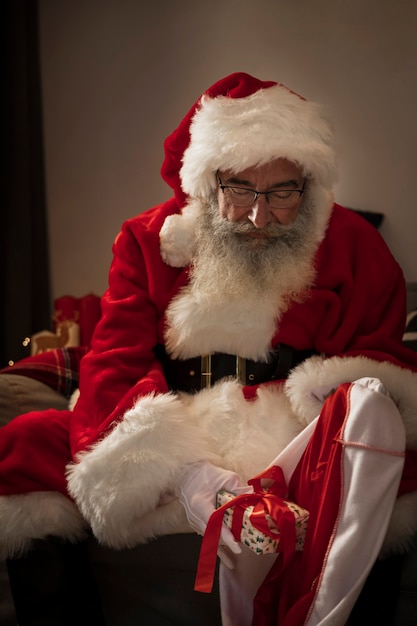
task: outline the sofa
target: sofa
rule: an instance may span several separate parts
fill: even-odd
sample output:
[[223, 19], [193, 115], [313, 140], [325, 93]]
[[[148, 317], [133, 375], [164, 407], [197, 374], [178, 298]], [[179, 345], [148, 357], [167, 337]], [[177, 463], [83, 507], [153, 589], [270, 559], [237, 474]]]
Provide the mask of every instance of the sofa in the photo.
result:
[[[78, 369], [80, 360], [87, 350], [89, 345], [65, 346], [30, 356], [7, 368], [0, 370], [0, 427], [18, 415], [31, 410], [52, 408], [65, 409], [71, 397], [78, 384]], [[56, 554], [45, 554], [45, 560], [38, 566], [42, 568], [49, 559], [65, 562], [66, 571], [59, 570], [58, 576], [68, 576], [68, 585], [75, 586], [71, 593], [79, 599], [67, 611], [79, 609], [77, 602], [84, 607], [84, 622], [80, 617], [68, 618], [68, 623], [86, 624], [98, 626], [119, 626], [117, 618], [117, 594], [114, 590], [120, 582], [120, 572], [129, 572], [134, 560], [134, 551], [106, 551], [91, 538], [85, 545], [78, 546], [78, 555], [73, 547], [63, 555], [63, 546], [55, 546]], [[417, 541], [416, 537], [416, 551], [399, 560], [378, 564], [379, 571], [374, 578], [370, 575], [367, 584], [367, 601], [373, 608], [369, 619], [363, 617], [370, 609], [366, 609], [351, 623], [354, 625], [376, 623], [389, 626], [415, 626], [417, 622]], [[8, 582], [8, 574], [5, 564], [0, 564], [0, 626], [16, 626], [17, 622], [12, 594]], [[417, 352], [417, 283], [408, 283], [407, 302], [408, 315], [404, 343]], [[396, 576], [400, 579], [400, 593], [392, 597], [396, 605], [394, 619], [387, 619], [380, 601], [389, 588]], [[86, 569], [80, 577], [79, 562], [93, 562], [92, 571]], [[100, 601], [106, 597], [106, 610], [102, 613]], [[190, 575], [196, 563], [189, 563]], [[385, 580], [387, 589], [381, 588], [381, 580]], [[84, 337], [84, 343], [88, 344], [89, 337]], [[130, 583], [135, 587], [136, 581], [131, 579]], [[18, 624], [26, 624], [25, 617]], [[57, 580], [51, 580], [52, 588]], [[130, 578], [130, 574], [126, 574], [125, 579]], [[107, 603], [111, 595], [112, 603]], [[90, 327], [94, 325], [89, 319]]]

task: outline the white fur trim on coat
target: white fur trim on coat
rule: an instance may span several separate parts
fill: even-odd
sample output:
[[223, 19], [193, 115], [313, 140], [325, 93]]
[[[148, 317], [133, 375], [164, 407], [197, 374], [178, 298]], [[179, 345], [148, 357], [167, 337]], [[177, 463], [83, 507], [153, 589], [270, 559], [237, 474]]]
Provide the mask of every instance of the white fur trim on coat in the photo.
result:
[[[259, 387], [255, 400], [245, 401], [240, 383], [234, 380], [223, 381], [194, 395], [178, 394], [151, 395], [140, 399], [115, 428], [91, 450], [83, 452], [68, 469], [69, 490], [99, 541], [114, 548], [131, 547], [160, 535], [191, 531], [177, 498], [179, 478], [184, 465], [205, 458], [216, 465], [236, 472], [244, 482], [264, 469], [320, 411], [326, 395], [340, 384], [369, 375], [380, 378], [396, 402], [403, 419], [409, 445], [417, 441], [416, 415], [417, 407], [417, 388], [414, 374], [388, 363], [379, 363], [363, 357], [322, 359], [313, 357], [292, 371], [284, 391], [281, 383]], [[399, 499], [388, 531], [386, 549], [405, 549], [417, 527], [415, 493]]]
[[408, 448], [417, 450], [417, 373], [397, 366], [387, 361], [380, 362], [363, 356], [323, 358], [317, 355], [305, 361], [292, 371], [285, 384], [285, 389], [294, 411], [306, 424], [311, 422], [319, 413], [326, 397], [342, 383], [351, 382], [363, 377], [374, 377], [379, 379], [383, 384], [396, 404], [403, 419], [406, 435]]
[[170, 394], [144, 397], [128, 412], [114, 430], [92, 449], [79, 455], [77, 462], [68, 467], [69, 490], [99, 541], [116, 548], [143, 543], [155, 536], [179, 532], [191, 532], [183, 510], [177, 499], [178, 480], [184, 465], [204, 458], [224, 468], [237, 472], [244, 482], [265, 468], [301, 429], [279, 384], [259, 390], [258, 397], [250, 403], [244, 399], [241, 385], [235, 381], [225, 381], [194, 395], [181, 394], [177, 397]]

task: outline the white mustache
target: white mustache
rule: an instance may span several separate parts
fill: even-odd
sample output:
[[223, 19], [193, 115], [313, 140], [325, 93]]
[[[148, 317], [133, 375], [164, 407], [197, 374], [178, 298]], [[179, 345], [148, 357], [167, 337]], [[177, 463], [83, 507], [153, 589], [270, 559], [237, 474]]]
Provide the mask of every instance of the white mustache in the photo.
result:
[[228, 231], [238, 235], [242, 235], [256, 233], [271, 238], [278, 238], [286, 234], [291, 231], [291, 224], [287, 225], [283, 225], [278, 223], [271, 223], [262, 228], [258, 228], [249, 222], [228, 222], [227, 225]]

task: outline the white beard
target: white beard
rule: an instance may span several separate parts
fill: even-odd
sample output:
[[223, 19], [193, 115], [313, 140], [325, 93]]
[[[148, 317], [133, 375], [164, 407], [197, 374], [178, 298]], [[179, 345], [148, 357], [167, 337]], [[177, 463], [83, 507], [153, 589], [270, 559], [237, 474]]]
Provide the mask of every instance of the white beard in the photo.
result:
[[[226, 352], [257, 360], [266, 360], [278, 321], [291, 302], [304, 300], [315, 279], [314, 257], [325, 230], [322, 213], [318, 211], [312, 195], [307, 191], [297, 219], [289, 225], [271, 224], [261, 230], [248, 223], [231, 223], [220, 216], [216, 198], [206, 203], [200, 203], [195, 236], [195, 245], [189, 285], [174, 298], [167, 310], [166, 348], [174, 358], [185, 358], [213, 352]], [[265, 234], [268, 238], [256, 239], [244, 235], [255, 230]]]

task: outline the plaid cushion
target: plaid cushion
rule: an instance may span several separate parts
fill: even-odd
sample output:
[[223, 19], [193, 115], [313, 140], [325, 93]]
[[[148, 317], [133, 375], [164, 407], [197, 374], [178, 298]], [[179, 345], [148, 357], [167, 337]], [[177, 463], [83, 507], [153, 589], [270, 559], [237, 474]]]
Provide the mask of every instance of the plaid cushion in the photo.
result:
[[88, 351], [88, 347], [84, 346], [78, 346], [76, 347], [60, 348], [44, 352], [21, 359], [13, 365], [0, 370], [0, 374], [16, 374], [30, 377], [39, 381], [47, 385], [68, 398], [78, 386], [79, 376], [79, 367], [81, 359]]

